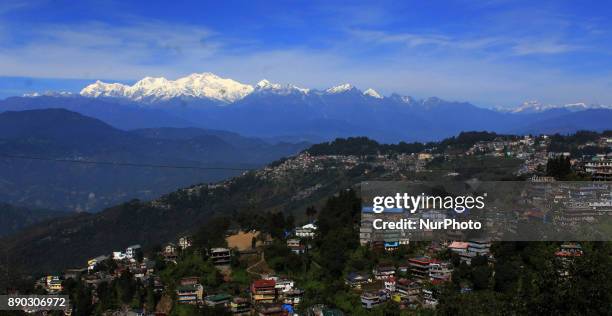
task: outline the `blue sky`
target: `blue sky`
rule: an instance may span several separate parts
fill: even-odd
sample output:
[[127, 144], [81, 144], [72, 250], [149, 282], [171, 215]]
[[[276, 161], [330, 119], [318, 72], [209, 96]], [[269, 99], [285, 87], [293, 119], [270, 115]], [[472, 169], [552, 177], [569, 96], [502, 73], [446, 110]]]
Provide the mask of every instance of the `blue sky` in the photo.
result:
[[349, 81], [361, 89], [371, 87], [385, 94], [393, 92], [420, 97], [436, 96], [451, 100], [468, 101], [483, 106], [514, 106], [526, 100], [539, 100], [546, 103], [582, 102], [612, 104], [612, 4], [601, 1], [405, 1], [389, 2], [281, 1], [176, 1], [172, 2], [140, 1], [8, 1], [0, 2], [0, 97], [50, 89], [74, 91], [97, 79], [130, 83], [145, 76], [162, 76], [173, 79], [195, 72], [210, 72], [251, 84], [263, 79], [312, 88], [324, 88]]

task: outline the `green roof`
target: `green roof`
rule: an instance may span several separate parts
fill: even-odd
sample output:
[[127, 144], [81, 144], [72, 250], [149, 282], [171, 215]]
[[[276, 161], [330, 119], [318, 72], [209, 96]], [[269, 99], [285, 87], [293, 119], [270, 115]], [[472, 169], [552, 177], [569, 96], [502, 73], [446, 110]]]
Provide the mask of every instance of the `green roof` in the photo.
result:
[[232, 296], [228, 294], [217, 294], [213, 295], [210, 295], [205, 297], [205, 300], [210, 301], [216, 302], [217, 301], [221, 301], [228, 300], [232, 298]]

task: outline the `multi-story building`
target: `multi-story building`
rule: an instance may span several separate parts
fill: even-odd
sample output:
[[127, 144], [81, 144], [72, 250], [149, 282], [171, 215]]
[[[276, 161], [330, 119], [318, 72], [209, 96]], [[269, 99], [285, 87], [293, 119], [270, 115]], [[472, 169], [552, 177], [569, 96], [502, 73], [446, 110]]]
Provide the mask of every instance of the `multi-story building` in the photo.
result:
[[361, 295], [361, 299], [362, 307], [368, 309], [370, 309], [379, 305], [389, 300], [390, 296], [388, 291], [382, 290], [381, 291], [373, 292], [365, 292]]
[[208, 306], [212, 307], [221, 306], [226, 307], [229, 305], [232, 298], [230, 295], [226, 294], [215, 294], [213, 295], [209, 295], [205, 297], [204, 298], [204, 303]]
[[201, 304], [204, 292], [202, 284], [191, 284], [187, 285], [180, 285], [176, 287], [177, 302], [180, 304]]
[[210, 252], [210, 256], [214, 265], [226, 265], [230, 264], [231, 260], [231, 253], [230, 249], [224, 248], [212, 248]]
[[241, 297], [234, 297], [230, 303], [229, 302], [230, 310], [235, 316], [244, 316], [251, 315], [251, 304], [249, 300], [249, 299]]
[[251, 288], [251, 301], [255, 304], [268, 303], [274, 303], [277, 297], [276, 280], [263, 280], [257, 280], [252, 283]]
[[450, 280], [453, 270], [451, 264], [447, 262], [435, 262], [435, 261], [430, 263], [429, 268], [429, 275], [430, 279], [435, 280], [440, 280], [445, 281]]
[[190, 247], [191, 247], [192, 243], [191, 238], [185, 236], [179, 238], [179, 247], [184, 250]]
[[598, 155], [590, 161], [585, 164], [585, 171], [591, 174], [593, 180], [609, 181], [612, 180], [612, 158], [601, 155]]
[[137, 257], [139, 253], [141, 253], [142, 250], [140, 245], [136, 244], [137, 245], [133, 245], [126, 248], [126, 258], [131, 260], [135, 260]]
[[408, 261], [410, 269], [411, 274], [415, 277], [421, 279], [425, 279], [429, 277], [429, 267], [432, 260], [431, 258], [423, 256], [420, 257], [412, 258], [411, 257]]

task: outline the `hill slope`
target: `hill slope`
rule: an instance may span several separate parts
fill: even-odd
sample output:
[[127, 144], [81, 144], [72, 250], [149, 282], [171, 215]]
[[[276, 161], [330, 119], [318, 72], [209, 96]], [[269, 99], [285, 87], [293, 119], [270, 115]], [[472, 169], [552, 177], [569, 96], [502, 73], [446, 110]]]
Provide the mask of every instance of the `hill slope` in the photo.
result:
[[[149, 165], [169, 165], [173, 166], [254, 168], [284, 156], [292, 155], [304, 148], [307, 144], [269, 144], [258, 139], [246, 138], [236, 134], [218, 131], [172, 129], [173, 133], [184, 135], [179, 138], [159, 137], [165, 130], [152, 131], [148, 134], [141, 131], [130, 132], [117, 129], [101, 121], [62, 109], [48, 109], [0, 113], [0, 200], [16, 205], [69, 210], [94, 211], [134, 198], [149, 199], [194, 183], [216, 181], [239, 174], [242, 170], [217, 170], [162, 168], [75, 163], [74, 161], [95, 161]], [[24, 159], [19, 157], [39, 157], [51, 160]], [[52, 160], [71, 160], [71, 162], [60, 162]]]

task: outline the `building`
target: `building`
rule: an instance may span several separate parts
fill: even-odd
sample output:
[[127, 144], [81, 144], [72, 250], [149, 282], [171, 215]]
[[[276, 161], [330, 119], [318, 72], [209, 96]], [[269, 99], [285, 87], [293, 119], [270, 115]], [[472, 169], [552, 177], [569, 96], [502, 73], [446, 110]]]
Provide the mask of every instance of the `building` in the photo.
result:
[[405, 299], [411, 302], [415, 302], [419, 299], [421, 292], [421, 286], [418, 282], [403, 278], [401, 278], [396, 281], [395, 288], [395, 292], [403, 299]]
[[395, 276], [395, 267], [391, 266], [379, 266], [375, 268], [374, 267], [373, 272], [374, 278], [377, 280], [385, 280], [391, 277]]
[[190, 276], [192, 277], [185, 277], [180, 279], [179, 284], [182, 285], [194, 285], [199, 283], [199, 278], [195, 276]]
[[63, 287], [62, 286], [62, 280], [58, 277], [60, 276], [47, 276], [46, 279], [46, 288], [48, 292], [52, 292], [53, 293], [62, 291]]
[[379, 305], [389, 300], [390, 296], [388, 292], [383, 290], [375, 292], [364, 292], [360, 297], [362, 305], [363, 308], [370, 309]]
[[192, 246], [192, 242], [191, 238], [185, 236], [179, 238], [179, 247], [183, 250], [184, 250]]
[[304, 245], [302, 245], [300, 240], [296, 238], [292, 238], [287, 240], [287, 247], [290, 248], [291, 251], [299, 255], [304, 253], [306, 248]]
[[167, 257], [170, 256], [176, 256], [178, 251], [178, 246], [173, 243], [167, 243], [163, 248], [163, 255]]
[[453, 270], [451, 264], [447, 262], [431, 262], [429, 268], [429, 276], [431, 280], [438, 280], [447, 281], [451, 278]]
[[429, 278], [429, 265], [433, 262], [431, 258], [424, 256], [420, 256], [422, 257], [410, 258], [408, 261], [410, 269], [411, 274], [415, 277], [420, 279], [424, 279]]
[[232, 315], [240, 316], [244, 316], [251, 315], [251, 304], [249, 300], [249, 299], [241, 297], [237, 297], [233, 298], [229, 305], [230, 309], [230, 311], [234, 314]]
[[590, 161], [585, 164], [585, 171], [590, 174], [594, 180], [604, 181], [608, 181], [612, 180], [612, 159], [602, 155], [598, 155]]
[[372, 279], [366, 274], [354, 272], [350, 272], [345, 281], [346, 284], [353, 288], [355, 288], [359, 289], [365, 284], [372, 282]]
[[231, 261], [231, 253], [230, 249], [224, 248], [212, 248], [210, 252], [210, 256], [214, 265], [229, 265]]
[[555, 256], [562, 258], [564, 258], [579, 257], [583, 255], [583, 251], [581, 245], [577, 243], [566, 243], [561, 245], [559, 249], [555, 254]]
[[422, 289], [422, 303], [426, 306], [434, 307], [438, 304], [438, 300], [437, 295], [438, 297], [438, 292], [435, 288], [431, 288], [429, 289]]
[[317, 228], [318, 227], [313, 224], [306, 224], [306, 225], [299, 227], [298, 226], [295, 230], [295, 234], [297, 237], [304, 238], [313, 238], [315, 234]]
[[488, 256], [490, 252], [490, 250], [491, 242], [487, 240], [471, 240], [473, 241], [468, 241], [468, 252], [474, 253], [474, 254], [482, 256]]
[[462, 253], [466, 253], [468, 250], [468, 246], [470, 245], [466, 242], [462, 242], [454, 241], [448, 246], [448, 249], [454, 253], [460, 254]]
[[251, 288], [251, 301], [255, 304], [268, 303], [272, 303], [276, 300], [277, 296], [276, 281], [274, 280], [257, 280], [252, 283]]
[[131, 260], [135, 260], [138, 256], [138, 255], [142, 253], [142, 250], [140, 245], [136, 244], [137, 245], [133, 245], [126, 248], [126, 258]]
[[384, 280], [384, 289], [392, 293], [393, 292], [395, 292], [396, 285], [396, 281], [395, 277], [392, 276]]
[[102, 255], [89, 260], [88, 259], [87, 265], [88, 263], [88, 270], [91, 271], [95, 268], [97, 264], [110, 258], [109, 257], [109, 256]]
[[177, 286], [176, 291], [177, 299], [177, 303], [182, 304], [201, 304], [202, 302], [204, 292], [202, 284], [190, 284], [188, 285], [181, 285]]
[[230, 302], [232, 298], [230, 295], [226, 294], [216, 294], [212, 295], [209, 295], [205, 297], [204, 298], [204, 302], [207, 306], [212, 307], [221, 306], [225, 307], [229, 306]]

